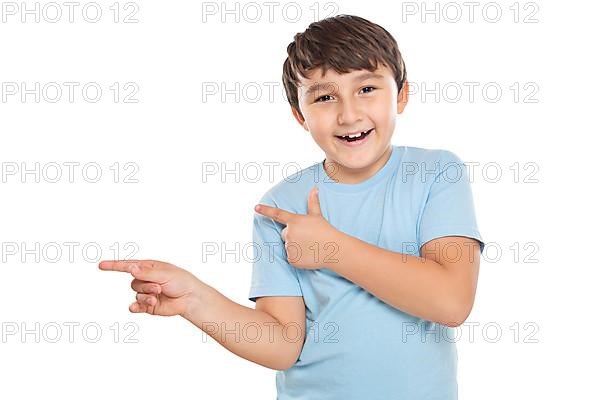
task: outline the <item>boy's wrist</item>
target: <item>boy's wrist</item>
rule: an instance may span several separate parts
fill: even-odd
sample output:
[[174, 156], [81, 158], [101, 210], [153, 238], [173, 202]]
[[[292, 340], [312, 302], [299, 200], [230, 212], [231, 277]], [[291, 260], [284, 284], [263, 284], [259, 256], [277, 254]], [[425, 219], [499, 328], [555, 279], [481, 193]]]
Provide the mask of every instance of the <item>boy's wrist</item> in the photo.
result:
[[195, 285], [193, 290], [190, 294], [184, 312], [179, 314], [184, 318], [193, 323], [202, 318], [202, 311], [206, 311], [207, 308], [206, 305], [210, 296], [210, 291], [211, 287], [202, 282], [203, 281], [198, 280], [197, 285]]
[[339, 269], [342, 256], [342, 250], [344, 247], [347, 239], [347, 235], [343, 232], [336, 229], [334, 233], [335, 234], [331, 235], [332, 240], [326, 242], [335, 244], [334, 253], [324, 258], [328, 261], [324, 262], [325, 267], [335, 272]]

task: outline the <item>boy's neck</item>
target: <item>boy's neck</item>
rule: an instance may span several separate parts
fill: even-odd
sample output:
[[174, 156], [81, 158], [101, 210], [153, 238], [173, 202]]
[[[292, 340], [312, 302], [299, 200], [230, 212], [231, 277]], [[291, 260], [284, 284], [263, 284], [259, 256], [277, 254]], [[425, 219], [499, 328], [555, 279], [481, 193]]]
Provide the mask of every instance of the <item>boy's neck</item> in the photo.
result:
[[[333, 161], [327, 160], [327, 158], [323, 160], [323, 167], [329, 178], [337, 183], [350, 184], [358, 184], [368, 179], [377, 173], [387, 162], [390, 158], [392, 153], [393, 148], [391, 144], [379, 159], [364, 168], [358, 169], [347, 168]], [[336, 176], [331, 176], [330, 172], [331, 172]]]

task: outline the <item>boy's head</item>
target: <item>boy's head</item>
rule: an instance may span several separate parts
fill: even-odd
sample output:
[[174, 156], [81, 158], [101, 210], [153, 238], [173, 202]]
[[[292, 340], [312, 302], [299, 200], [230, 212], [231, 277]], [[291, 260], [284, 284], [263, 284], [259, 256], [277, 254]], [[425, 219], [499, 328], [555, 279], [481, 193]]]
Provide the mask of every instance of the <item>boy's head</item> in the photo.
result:
[[[357, 172], [370, 176], [369, 171], [378, 170], [387, 160], [383, 155], [389, 155], [391, 137], [394, 131], [396, 114], [401, 113], [406, 105], [408, 88], [404, 63], [395, 39], [382, 27], [360, 17], [348, 15], [337, 15], [311, 24], [303, 33], [297, 33], [287, 48], [288, 56], [283, 65], [283, 82], [293, 115], [304, 128], [309, 131], [319, 146], [326, 154], [327, 160], [339, 168], [340, 177], [344, 175], [349, 176]], [[337, 137], [372, 129], [364, 139], [353, 143]]]

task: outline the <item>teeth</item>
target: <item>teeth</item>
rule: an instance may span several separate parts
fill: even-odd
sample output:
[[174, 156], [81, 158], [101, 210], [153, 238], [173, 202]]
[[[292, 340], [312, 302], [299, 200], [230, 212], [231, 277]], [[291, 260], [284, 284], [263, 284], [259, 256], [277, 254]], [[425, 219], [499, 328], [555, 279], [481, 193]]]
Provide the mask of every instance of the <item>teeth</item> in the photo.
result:
[[347, 138], [353, 138], [358, 137], [363, 134], [367, 132], [368, 130], [364, 131], [363, 131], [355, 134], [342, 136], [342, 137]]

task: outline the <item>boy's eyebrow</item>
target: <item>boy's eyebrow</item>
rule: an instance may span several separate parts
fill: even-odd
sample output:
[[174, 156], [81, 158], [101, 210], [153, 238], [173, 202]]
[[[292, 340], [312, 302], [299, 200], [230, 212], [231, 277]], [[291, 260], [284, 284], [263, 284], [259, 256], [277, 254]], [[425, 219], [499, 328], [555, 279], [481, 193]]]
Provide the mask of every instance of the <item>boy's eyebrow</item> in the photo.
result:
[[[308, 97], [313, 93], [319, 90], [331, 87], [335, 83], [330, 82], [328, 83], [317, 83], [312, 85], [308, 88], [304, 94], [304, 97]], [[373, 72], [365, 72], [356, 76], [353, 80], [355, 82], [359, 82], [368, 79], [372, 78], [377, 79], [381, 79], [385, 77], [380, 74]]]

